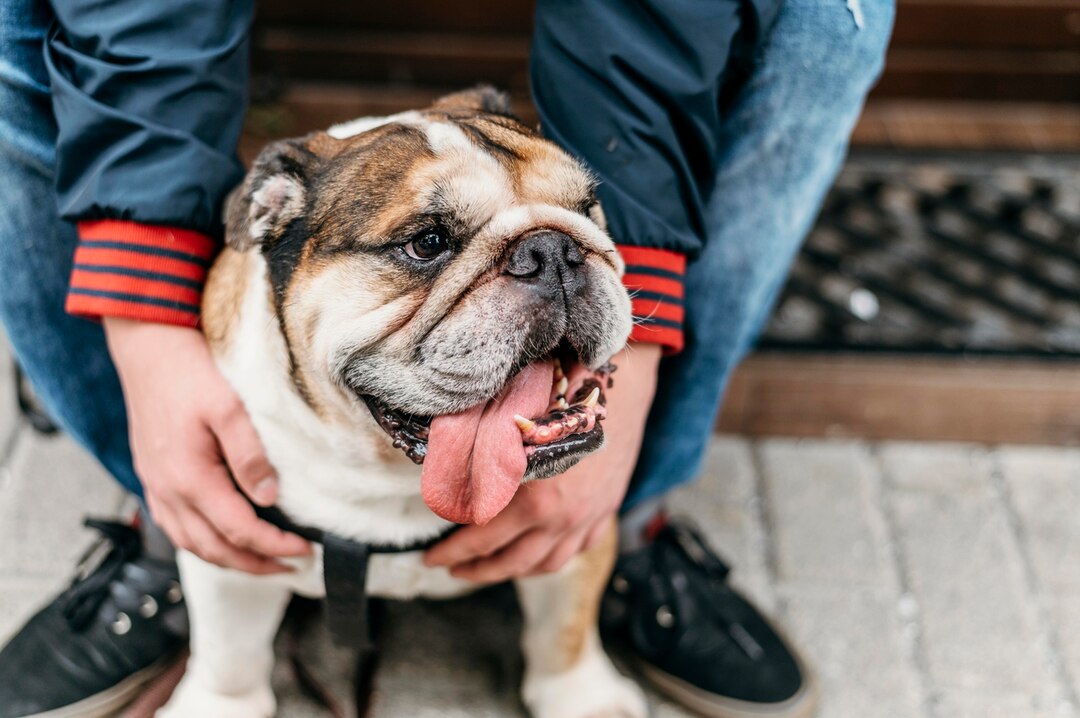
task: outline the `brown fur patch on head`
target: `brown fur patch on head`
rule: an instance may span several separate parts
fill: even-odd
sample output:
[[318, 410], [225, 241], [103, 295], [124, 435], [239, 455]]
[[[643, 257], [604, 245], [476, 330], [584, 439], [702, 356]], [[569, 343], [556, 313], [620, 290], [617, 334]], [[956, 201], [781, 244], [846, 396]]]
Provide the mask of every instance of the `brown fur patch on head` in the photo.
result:
[[435, 101], [431, 109], [451, 113], [482, 113], [502, 115], [513, 117], [509, 95], [489, 85], [478, 85], [472, 88], [445, 96]]
[[584, 213], [595, 203], [595, 179], [559, 147], [522, 123], [510, 110], [508, 96], [487, 85], [440, 98], [424, 114], [431, 119], [456, 123], [477, 146], [500, 161], [513, 178], [515, 191], [524, 202], [560, 206]]
[[519, 122], [511, 118], [488, 115], [475, 115], [468, 117], [450, 117], [478, 147], [488, 152], [500, 162], [511, 176], [515, 192], [523, 203], [559, 206], [584, 214], [595, 201], [595, 179], [563, 150]]
[[418, 209], [415, 200], [411, 197], [409, 177], [418, 166], [435, 159], [423, 130], [413, 126], [391, 123], [341, 142], [343, 146], [327, 164], [321, 174], [323, 178], [313, 187], [316, 201], [312, 208], [310, 220], [312, 255], [361, 249], [384, 242], [388, 234], [414, 216]]

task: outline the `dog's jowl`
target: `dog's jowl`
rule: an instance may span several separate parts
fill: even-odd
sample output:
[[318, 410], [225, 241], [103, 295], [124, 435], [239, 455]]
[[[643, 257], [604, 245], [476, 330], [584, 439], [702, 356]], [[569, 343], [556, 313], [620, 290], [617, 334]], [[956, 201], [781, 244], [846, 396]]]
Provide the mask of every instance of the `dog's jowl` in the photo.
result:
[[[280, 478], [280, 509], [292, 522], [369, 545], [410, 546], [438, 536], [457, 523], [487, 523], [506, 506], [522, 483], [559, 474], [602, 445], [607, 390], [615, 380], [608, 359], [623, 347], [631, 328], [630, 301], [620, 281], [621, 261], [604, 228], [591, 176], [567, 154], [512, 118], [500, 94], [482, 88], [446, 97], [427, 109], [383, 118], [367, 118], [267, 147], [227, 205], [227, 247], [210, 273], [202, 319], [216, 359], [246, 406]], [[260, 718], [274, 714], [272, 640], [291, 593], [324, 596], [321, 549], [286, 575], [255, 577], [214, 566], [186, 553], [179, 558], [192, 618], [192, 654], [187, 674], [162, 715], [168, 718]], [[614, 534], [555, 573], [516, 581], [524, 614], [525, 704], [536, 718], [644, 718], [645, 704], [638, 688], [617, 673], [600, 647], [596, 626], [597, 604], [615, 554]], [[370, 595], [398, 598], [455, 596], [477, 587], [422, 564], [419, 551], [372, 556], [365, 586]]]

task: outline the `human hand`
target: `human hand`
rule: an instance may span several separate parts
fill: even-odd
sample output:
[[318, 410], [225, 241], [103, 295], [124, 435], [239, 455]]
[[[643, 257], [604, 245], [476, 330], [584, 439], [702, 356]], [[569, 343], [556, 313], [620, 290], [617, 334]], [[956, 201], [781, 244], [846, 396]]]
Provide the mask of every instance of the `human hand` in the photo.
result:
[[278, 573], [291, 570], [274, 558], [308, 555], [312, 551], [307, 541], [257, 518], [254, 509], [235, 486], [260, 505], [271, 505], [277, 500], [277, 479], [242, 403], [215, 365], [203, 334], [194, 329], [108, 317], [103, 320], [108, 344], [123, 385], [134, 464], [153, 517], [177, 547], [185, 549], [212, 563], [256, 574]]
[[607, 393], [608, 418], [603, 423], [607, 444], [603, 450], [587, 457], [563, 474], [549, 479], [527, 483], [520, 488], [507, 508], [484, 526], [468, 526], [459, 530], [427, 552], [424, 562], [430, 566], [447, 566], [455, 577], [478, 582], [497, 582], [517, 577], [557, 571], [576, 554], [591, 547], [601, 539], [622, 502], [641, 447], [645, 423], [655, 390], [661, 348], [654, 344], [634, 344], [612, 359], [619, 369], [614, 376], [614, 385]]

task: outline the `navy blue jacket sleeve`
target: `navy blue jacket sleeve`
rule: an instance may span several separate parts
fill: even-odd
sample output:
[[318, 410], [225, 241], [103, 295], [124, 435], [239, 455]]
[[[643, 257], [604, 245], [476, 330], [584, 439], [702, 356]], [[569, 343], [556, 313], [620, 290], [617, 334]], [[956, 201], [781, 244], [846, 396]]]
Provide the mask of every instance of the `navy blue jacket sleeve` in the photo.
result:
[[45, 49], [57, 126], [57, 193], [61, 215], [72, 220], [120, 220], [182, 228], [214, 236], [221, 235], [221, 204], [228, 191], [242, 179], [242, 166], [234, 152], [241, 132], [247, 96], [249, 27], [253, 16], [253, 0], [51, 0], [57, 20]]
[[599, 193], [613, 238], [623, 244], [672, 250], [694, 256], [704, 243], [703, 208], [716, 173], [721, 141], [722, 97], [733, 53], [759, 35], [761, 27], [770, 23], [780, 0], [540, 0], [537, 7], [530, 76], [543, 132], [585, 161], [601, 178]]

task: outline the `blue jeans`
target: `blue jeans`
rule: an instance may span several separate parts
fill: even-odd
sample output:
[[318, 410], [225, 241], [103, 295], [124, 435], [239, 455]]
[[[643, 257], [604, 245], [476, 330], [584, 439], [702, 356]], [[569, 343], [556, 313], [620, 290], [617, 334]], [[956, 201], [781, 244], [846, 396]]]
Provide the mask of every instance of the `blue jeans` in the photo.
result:
[[[728, 377], [766, 319], [791, 262], [843, 160], [849, 135], [865, 96], [880, 71], [893, 17], [893, 0], [787, 0], [770, 35], [762, 47], [752, 75], [731, 106], [722, 144], [724, 153], [709, 210], [710, 237], [703, 255], [688, 268], [686, 292], [687, 347], [682, 354], [664, 361], [657, 399], [650, 417], [646, 443], [626, 503], [627, 508], [695, 477]], [[74, 228], [58, 219], [52, 187], [56, 132], [50, 104], [41, 43], [51, 19], [45, 0], [9, 0], [0, 5], [0, 314], [17, 356], [49, 411], [68, 433], [89, 450], [128, 491], [142, 493], [132, 465], [122, 392], [99, 325], [65, 315], [63, 305], [75, 244]]]

